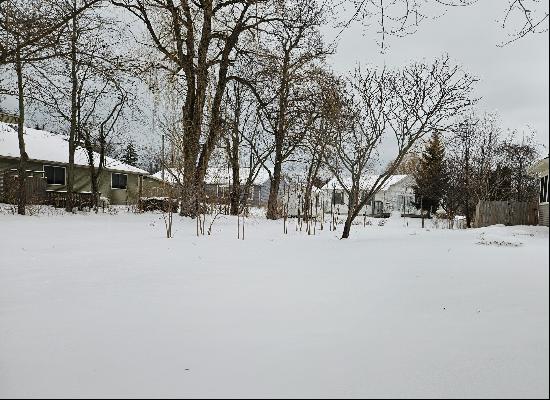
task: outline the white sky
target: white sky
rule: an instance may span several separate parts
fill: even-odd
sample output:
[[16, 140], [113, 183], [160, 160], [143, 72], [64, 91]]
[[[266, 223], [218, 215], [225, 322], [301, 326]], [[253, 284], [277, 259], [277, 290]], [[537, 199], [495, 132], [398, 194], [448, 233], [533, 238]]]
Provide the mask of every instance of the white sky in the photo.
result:
[[[431, 60], [446, 53], [466, 70], [479, 78], [475, 95], [482, 98], [476, 107], [481, 111], [498, 112], [503, 128], [517, 129], [527, 131], [527, 125], [536, 130], [538, 141], [548, 149], [549, 115], [549, 33], [531, 35], [503, 47], [496, 46], [507, 38], [506, 33], [497, 21], [503, 17], [507, 2], [496, 0], [483, 0], [467, 7], [453, 7], [440, 17], [436, 19], [424, 21], [415, 34], [399, 38], [390, 38], [388, 50], [383, 55], [375, 42], [374, 31], [366, 31], [361, 25], [356, 24], [345, 31], [338, 42], [337, 53], [329, 60], [336, 72], [345, 73], [353, 69], [359, 62], [363, 65], [397, 67], [407, 64], [414, 60]], [[325, 27], [324, 32], [327, 42], [333, 41], [337, 31]]]
[[[466, 70], [479, 78], [475, 95], [482, 98], [476, 107], [481, 111], [498, 112], [503, 129], [515, 129], [526, 132], [528, 125], [537, 132], [537, 141], [545, 147], [542, 152], [548, 152], [549, 113], [549, 33], [528, 36], [504, 47], [496, 46], [507, 38], [497, 20], [502, 18], [507, 2], [500, 0], [483, 0], [466, 7], [452, 7], [447, 13], [436, 19], [424, 21], [415, 34], [400, 38], [389, 38], [389, 48], [383, 55], [376, 43], [377, 36], [373, 30], [366, 30], [359, 24], [353, 25], [344, 31], [339, 40], [336, 54], [328, 60], [335, 72], [347, 73], [360, 63], [364, 66], [376, 66], [399, 67], [415, 60], [429, 61], [446, 53]], [[139, 123], [142, 129], [134, 129], [133, 135], [136, 140], [143, 143], [160, 142], [160, 136], [151, 133], [146, 124]], [[327, 43], [333, 42], [338, 31], [327, 25], [322, 29]], [[43, 121], [45, 116], [30, 112], [29, 124]], [[387, 143], [381, 155], [383, 164], [392, 156]], [[16, 103], [13, 98], [3, 101], [4, 107], [15, 109]]]

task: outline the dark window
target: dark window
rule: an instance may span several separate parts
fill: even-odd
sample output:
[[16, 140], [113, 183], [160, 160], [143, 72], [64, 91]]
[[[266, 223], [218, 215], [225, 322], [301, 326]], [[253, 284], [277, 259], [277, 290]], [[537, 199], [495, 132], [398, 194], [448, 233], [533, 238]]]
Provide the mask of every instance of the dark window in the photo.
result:
[[46, 176], [47, 184], [65, 185], [65, 167], [49, 166], [44, 166], [44, 171]]
[[344, 203], [344, 195], [342, 191], [335, 191], [337, 190], [333, 191], [333, 204], [336, 205], [343, 205]]
[[112, 173], [112, 188], [117, 189], [126, 189], [127, 187], [127, 175], [125, 174], [116, 173]]
[[548, 180], [549, 176], [547, 175], [545, 176], [540, 178], [540, 203], [548, 202]]

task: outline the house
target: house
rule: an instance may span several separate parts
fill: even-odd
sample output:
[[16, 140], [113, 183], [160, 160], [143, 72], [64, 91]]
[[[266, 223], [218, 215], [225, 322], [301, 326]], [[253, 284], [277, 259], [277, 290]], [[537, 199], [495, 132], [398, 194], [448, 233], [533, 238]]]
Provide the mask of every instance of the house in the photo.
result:
[[[26, 128], [24, 134], [26, 149], [29, 159], [27, 166], [27, 176], [44, 183], [46, 195], [50, 195], [62, 196], [66, 191], [66, 187], [68, 163], [68, 141], [66, 137], [41, 130]], [[139, 168], [129, 165], [110, 157], [106, 157], [104, 168], [99, 177], [99, 190], [101, 198], [108, 200], [109, 204], [120, 205], [137, 203], [144, 177], [148, 176], [148, 172]], [[10, 177], [16, 176], [19, 162], [19, 153], [17, 127], [0, 121], [0, 200], [6, 201], [8, 190], [8, 181], [15, 182]], [[88, 163], [88, 155], [85, 149], [77, 146], [75, 151], [74, 186], [74, 193], [91, 193], [91, 181]], [[94, 153], [94, 165], [98, 168], [99, 154]]]
[[[413, 203], [415, 198], [414, 191], [414, 178], [410, 175], [391, 175], [376, 194], [369, 200], [360, 212], [361, 215], [382, 216], [386, 216], [395, 211], [399, 212], [403, 215], [415, 215], [419, 213]], [[325, 192], [323, 197], [324, 201], [323, 207], [326, 212], [332, 212], [340, 214], [347, 215], [348, 211], [348, 196], [343, 186], [336, 178], [333, 178], [321, 189]], [[380, 175], [366, 175], [361, 179], [360, 186], [361, 196], [364, 196], [369, 189], [374, 185]], [[351, 187], [351, 179], [344, 179], [344, 184], [347, 188]]]
[[549, 177], [549, 160], [548, 155], [547, 157], [537, 162], [528, 169], [529, 174], [539, 179], [539, 225], [549, 226], [549, 203], [548, 199]]
[[[230, 168], [226, 167], [208, 167], [204, 179], [205, 191], [206, 195], [209, 200], [216, 203], [225, 204], [229, 204], [229, 198], [230, 188], [232, 184], [232, 172]], [[248, 192], [247, 205], [256, 207], [264, 205], [267, 198], [265, 191], [265, 180], [269, 181], [269, 177], [264, 170], [260, 170], [254, 178]], [[158, 172], [149, 177], [160, 182], [166, 182], [175, 187], [182, 182], [182, 172], [173, 168], [166, 168]], [[239, 173], [240, 181], [243, 186], [250, 173], [250, 169], [246, 167], [241, 167]], [[148, 183], [146, 191], [151, 191], [154, 184]]]

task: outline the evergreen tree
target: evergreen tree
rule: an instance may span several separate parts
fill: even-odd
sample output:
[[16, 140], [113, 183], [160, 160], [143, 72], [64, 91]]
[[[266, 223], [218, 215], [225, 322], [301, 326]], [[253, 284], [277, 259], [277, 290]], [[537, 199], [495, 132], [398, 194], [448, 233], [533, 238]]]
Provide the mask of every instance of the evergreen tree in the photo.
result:
[[124, 151], [124, 153], [122, 157], [122, 161], [127, 164], [129, 165], [136, 166], [138, 160], [138, 156], [136, 151], [132, 142], [129, 142]]
[[416, 206], [428, 212], [435, 212], [439, 206], [444, 195], [447, 182], [447, 175], [445, 157], [445, 149], [438, 132], [434, 132], [427, 144], [418, 163], [414, 176], [416, 183], [415, 188]]

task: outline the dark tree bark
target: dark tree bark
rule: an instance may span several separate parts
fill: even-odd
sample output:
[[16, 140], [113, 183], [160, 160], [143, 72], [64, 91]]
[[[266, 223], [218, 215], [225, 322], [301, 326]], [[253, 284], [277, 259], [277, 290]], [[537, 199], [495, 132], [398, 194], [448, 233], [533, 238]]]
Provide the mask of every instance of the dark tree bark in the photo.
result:
[[23, 66], [19, 51], [16, 52], [15, 67], [17, 76], [18, 98], [18, 107], [19, 111], [18, 122], [18, 138], [20, 158], [18, 168], [18, 214], [25, 215], [26, 211], [27, 196], [26, 195], [26, 170], [28, 158], [25, 147], [24, 134], [25, 111], [24, 94], [24, 87]]
[[[73, 211], [74, 169], [75, 143], [76, 132], [78, 128], [78, 112], [77, 108], [78, 102], [78, 91], [79, 83], [77, 75], [77, 42], [78, 38], [77, 27], [77, 18], [75, 14], [72, 20], [72, 28], [70, 46], [71, 78], [71, 104], [70, 125], [68, 146], [69, 150], [69, 156], [67, 174], [67, 190], [66, 211], [71, 212]], [[73, 1], [73, 12], [76, 8], [76, 1]]]

